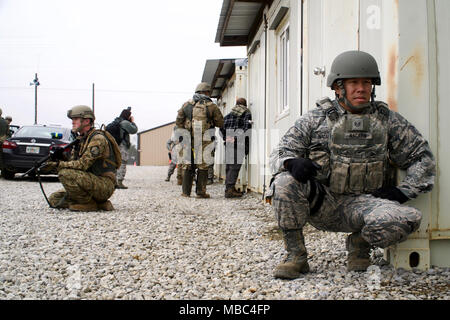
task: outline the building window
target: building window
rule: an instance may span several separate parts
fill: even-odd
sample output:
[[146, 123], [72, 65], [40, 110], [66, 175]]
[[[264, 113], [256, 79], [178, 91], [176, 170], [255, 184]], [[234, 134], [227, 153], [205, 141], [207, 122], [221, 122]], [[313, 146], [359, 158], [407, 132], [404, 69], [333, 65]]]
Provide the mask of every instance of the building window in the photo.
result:
[[287, 25], [283, 30], [279, 38], [279, 63], [278, 62], [279, 68], [279, 110], [280, 114], [281, 114], [288, 110], [289, 106], [289, 28]]

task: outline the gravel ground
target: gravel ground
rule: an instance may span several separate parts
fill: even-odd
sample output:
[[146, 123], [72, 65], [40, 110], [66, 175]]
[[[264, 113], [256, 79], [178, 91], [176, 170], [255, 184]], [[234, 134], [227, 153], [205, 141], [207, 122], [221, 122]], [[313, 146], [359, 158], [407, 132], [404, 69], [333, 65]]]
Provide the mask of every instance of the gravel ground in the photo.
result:
[[[309, 252], [311, 272], [291, 282], [272, 278], [272, 270], [283, 259], [283, 244], [274, 219], [271, 207], [263, 205], [260, 194], [251, 193], [240, 199], [224, 199], [224, 185], [217, 183], [207, 188], [213, 199], [182, 198], [174, 175], [171, 182], [164, 182], [167, 167], [129, 167], [124, 183], [129, 186], [129, 190], [116, 190], [111, 200], [116, 209], [112, 212], [75, 213], [68, 210], [49, 209], [35, 180], [0, 180], [1, 207], [0, 218], [0, 299], [347, 299], [434, 299], [449, 300], [450, 268], [434, 268], [427, 271], [394, 269], [383, 262], [381, 249], [372, 253], [374, 264], [365, 273], [346, 272], [345, 234], [321, 232], [309, 226], [305, 230], [306, 245]], [[48, 195], [62, 186], [53, 178], [45, 178], [44, 187]]]

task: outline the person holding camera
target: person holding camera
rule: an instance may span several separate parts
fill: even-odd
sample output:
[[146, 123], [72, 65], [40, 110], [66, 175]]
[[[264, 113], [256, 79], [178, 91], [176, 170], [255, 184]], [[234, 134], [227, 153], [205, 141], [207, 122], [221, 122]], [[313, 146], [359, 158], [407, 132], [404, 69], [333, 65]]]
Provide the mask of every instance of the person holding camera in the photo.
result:
[[126, 165], [129, 158], [129, 150], [131, 146], [130, 138], [130, 134], [136, 134], [138, 130], [137, 126], [134, 122], [134, 118], [131, 112], [131, 107], [126, 108], [128, 109], [123, 109], [119, 117], [115, 118], [114, 121], [107, 125], [106, 129], [115, 139], [120, 149], [122, 157], [122, 163], [120, 167], [117, 172], [117, 178], [116, 189], [126, 189], [129, 188], [122, 183], [124, 179], [126, 174]]

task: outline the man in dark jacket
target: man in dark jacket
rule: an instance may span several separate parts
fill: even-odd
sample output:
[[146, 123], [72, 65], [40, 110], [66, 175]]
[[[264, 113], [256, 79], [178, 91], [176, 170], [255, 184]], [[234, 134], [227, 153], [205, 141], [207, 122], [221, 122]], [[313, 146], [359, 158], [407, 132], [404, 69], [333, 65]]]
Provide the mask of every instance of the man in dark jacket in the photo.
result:
[[225, 152], [226, 156], [226, 183], [225, 198], [241, 197], [244, 194], [235, 190], [235, 186], [244, 157], [244, 155], [248, 155], [249, 149], [249, 135], [251, 127], [252, 119], [251, 113], [244, 98], [238, 98], [235, 105], [229, 114], [224, 117], [224, 125], [220, 130], [226, 146]]

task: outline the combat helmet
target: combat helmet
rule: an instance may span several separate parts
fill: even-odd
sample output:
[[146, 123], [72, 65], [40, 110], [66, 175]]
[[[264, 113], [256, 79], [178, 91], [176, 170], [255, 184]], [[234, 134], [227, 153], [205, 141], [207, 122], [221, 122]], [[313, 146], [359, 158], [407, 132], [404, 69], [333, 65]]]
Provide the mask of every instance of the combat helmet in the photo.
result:
[[89, 118], [90, 119], [95, 120], [95, 116], [91, 108], [87, 106], [83, 105], [78, 105], [73, 107], [67, 111], [67, 117], [71, 119], [77, 117], [85, 119]]
[[201, 82], [203, 83], [198, 84], [195, 90], [195, 93], [204, 92], [209, 91], [207, 92], [211, 92], [211, 86], [210, 84], [206, 82]]
[[5, 119], [6, 120], [12, 121], [12, 117], [10, 116], [6, 116]]
[[369, 78], [373, 79], [373, 85], [381, 85], [381, 79], [377, 63], [373, 56], [363, 51], [347, 51], [338, 55], [334, 60], [331, 67], [330, 72], [327, 78], [327, 86], [331, 88], [335, 81], [339, 79], [360, 78]]
[[381, 85], [381, 78], [377, 63], [374, 57], [367, 52], [353, 50], [355, 51], [347, 51], [340, 54], [335, 58], [331, 66], [330, 72], [327, 78], [327, 86], [333, 89], [333, 85], [336, 83], [342, 92], [342, 97], [338, 99], [343, 102], [353, 110], [357, 111], [370, 106], [371, 102], [363, 105], [353, 106], [346, 97], [346, 93], [343, 84], [343, 79], [358, 78], [371, 78], [373, 86], [371, 97], [373, 103], [375, 96], [375, 85]]

